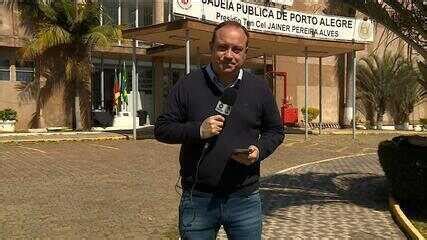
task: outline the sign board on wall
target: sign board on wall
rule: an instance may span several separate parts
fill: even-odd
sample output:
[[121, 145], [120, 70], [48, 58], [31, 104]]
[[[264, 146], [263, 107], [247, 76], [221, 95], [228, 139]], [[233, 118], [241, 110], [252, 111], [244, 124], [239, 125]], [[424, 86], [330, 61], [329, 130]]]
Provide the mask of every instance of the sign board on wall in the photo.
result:
[[373, 24], [370, 20], [366, 20], [344, 17], [324, 15], [318, 15], [286, 10], [247, 3], [237, 0], [173, 0], [173, 10], [174, 14], [183, 15], [200, 19], [219, 23], [228, 20], [235, 20], [246, 26], [252, 31], [258, 31], [314, 39], [321, 39], [343, 41], [368, 42], [373, 42], [374, 28]]
[[292, 6], [293, 6], [293, 0], [271, 0], [271, 2], [283, 5]]

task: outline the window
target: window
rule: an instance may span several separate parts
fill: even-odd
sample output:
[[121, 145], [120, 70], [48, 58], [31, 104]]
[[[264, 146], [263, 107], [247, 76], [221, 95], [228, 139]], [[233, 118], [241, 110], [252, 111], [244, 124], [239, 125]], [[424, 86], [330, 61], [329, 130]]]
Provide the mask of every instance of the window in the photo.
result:
[[106, 15], [103, 20], [105, 23], [109, 23], [114, 25], [118, 24], [118, 14], [119, 0], [101, 0], [101, 3], [103, 7], [104, 15]]
[[[136, 27], [136, 8], [138, 5], [138, 25], [141, 26], [152, 25], [153, 21], [153, 0], [100, 0], [103, 7], [104, 13], [107, 17], [104, 17], [104, 22], [108, 22], [114, 24], [118, 24], [118, 17], [119, 5], [120, 7], [120, 24], [129, 27]], [[165, 1], [164, 5], [168, 5], [168, 1]], [[169, 7], [165, 6], [165, 11]], [[164, 16], [167, 16], [167, 11], [166, 11]], [[167, 21], [167, 17], [165, 18]]]
[[138, 7], [139, 11], [138, 18], [138, 22], [140, 27], [143, 26], [152, 25], [153, 23], [153, 0], [138, 0]]
[[10, 79], [10, 64], [9, 60], [10, 59], [0, 58], [0, 81], [9, 81]]
[[153, 74], [152, 67], [144, 67], [138, 66], [138, 90], [143, 92], [146, 94], [152, 94], [153, 82]]
[[121, 24], [124, 25], [129, 28], [137, 26], [135, 25], [136, 5], [136, 0], [122, 0], [121, 5]]
[[100, 59], [94, 58], [92, 59], [92, 63], [94, 66], [94, 71], [92, 75], [92, 89], [91, 93], [92, 99], [92, 109], [101, 109], [101, 105], [102, 101], [101, 96], [101, 71], [102, 71], [101, 67], [101, 63]]
[[17, 61], [16, 66], [16, 81], [30, 82], [34, 80], [34, 62], [32, 61], [28, 61], [20, 62], [22, 61]]
[[172, 6], [170, 0], [165, 0], [164, 3], [164, 22], [168, 22], [172, 20], [170, 18], [169, 20], [169, 16], [171, 9]]

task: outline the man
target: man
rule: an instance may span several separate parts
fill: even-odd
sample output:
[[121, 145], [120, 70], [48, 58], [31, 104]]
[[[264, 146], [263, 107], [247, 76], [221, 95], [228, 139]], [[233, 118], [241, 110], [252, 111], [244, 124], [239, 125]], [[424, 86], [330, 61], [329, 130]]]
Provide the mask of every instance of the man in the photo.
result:
[[[154, 134], [161, 142], [182, 144], [180, 154], [180, 172], [183, 191], [181, 198], [179, 213], [179, 231], [183, 239], [215, 239], [221, 224], [230, 239], [261, 239], [262, 217], [259, 189], [260, 162], [271, 154], [284, 139], [283, 128], [275, 101], [265, 81], [259, 79], [242, 69], [248, 48], [249, 34], [245, 27], [234, 21], [220, 23], [215, 29], [210, 43], [211, 53], [211, 63], [202, 69], [194, 71], [187, 75], [176, 84], [169, 95], [166, 113], [160, 116], [156, 122]], [[238, 94], [229, 116], [224, 117], [214, 110], [224, 91], [228, 88], [234, 88]], [[248, 149], [240, 153], [235, 153], [234, 149]]]

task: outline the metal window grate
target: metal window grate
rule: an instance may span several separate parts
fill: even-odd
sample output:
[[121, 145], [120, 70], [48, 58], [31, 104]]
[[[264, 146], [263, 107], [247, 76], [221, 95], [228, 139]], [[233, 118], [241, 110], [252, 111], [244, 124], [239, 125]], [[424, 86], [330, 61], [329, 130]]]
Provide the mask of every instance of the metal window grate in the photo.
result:
[[32, 68], [17, 68], [16, 71], [16, 79], [17, 81], [30, 82], [34, 80], [34, 69]]
[[10, 73], [9, 69], [4, 69], [0, 68], [0, 81], [9, 81], [10, 79]]

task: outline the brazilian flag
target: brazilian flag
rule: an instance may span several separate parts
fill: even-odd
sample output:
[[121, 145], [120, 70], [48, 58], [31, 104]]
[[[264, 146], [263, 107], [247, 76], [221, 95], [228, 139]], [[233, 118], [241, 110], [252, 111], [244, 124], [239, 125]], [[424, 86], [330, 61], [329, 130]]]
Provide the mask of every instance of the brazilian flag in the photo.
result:
[[121, 77], [120, 92], [121, 97], [126, 105], [128, 105], [128, 101], [127, 84], [128, 78], [126, 70], [126, 66], [124, 62], [123, 65], [123, 67]]

